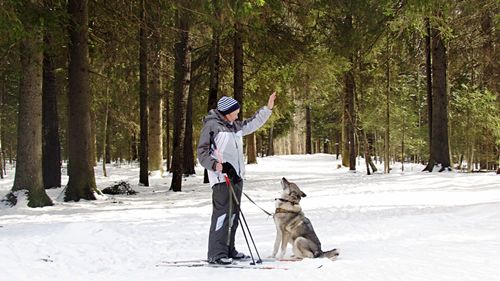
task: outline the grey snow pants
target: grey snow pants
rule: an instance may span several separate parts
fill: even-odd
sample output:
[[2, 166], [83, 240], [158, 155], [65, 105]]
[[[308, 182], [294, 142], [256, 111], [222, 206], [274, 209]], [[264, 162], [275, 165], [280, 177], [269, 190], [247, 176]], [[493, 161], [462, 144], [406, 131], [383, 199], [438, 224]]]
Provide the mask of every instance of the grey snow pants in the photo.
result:
[[[227, 240], [229, 224], [229, 196], [232, 196], [229, 189], [225, 183], [218, 183], [212, 187], [212, 205], [213, 209], [212, 213], [210, 231], [209, 231], [208, 254], [208, 261], [214, 261], [223, 257], [229, 257], [236, 252], [234, 244], [236, 230], [238, 226], [239, 210], [233, 197], [232, 219], [233, 223], [231, 233], [230, 246], [227, 245]], [[241, 202], [241, 198], [243, 186], [243, 180], [236, 183], [232, 183], [235, 192], [239, 202]]]

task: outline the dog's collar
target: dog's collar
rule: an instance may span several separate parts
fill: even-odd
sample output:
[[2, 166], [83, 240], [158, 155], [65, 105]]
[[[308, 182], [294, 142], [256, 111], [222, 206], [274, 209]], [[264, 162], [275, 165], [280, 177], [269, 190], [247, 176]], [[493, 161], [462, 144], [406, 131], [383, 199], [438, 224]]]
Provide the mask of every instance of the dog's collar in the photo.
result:
[[285, 209], [281, 208], [276, 208], [275, 213], [275, 214], [280, 213], [292, 213], [296, 214], [300, 213], [300, 211], [298, 212]]
[[275, 198], [275, 200], [278, 200], [282, 202], [287, 202], [292, 204], [293, 205], [298, 204], [298, 202], [291, 201], [286, 199], [280, 198]]

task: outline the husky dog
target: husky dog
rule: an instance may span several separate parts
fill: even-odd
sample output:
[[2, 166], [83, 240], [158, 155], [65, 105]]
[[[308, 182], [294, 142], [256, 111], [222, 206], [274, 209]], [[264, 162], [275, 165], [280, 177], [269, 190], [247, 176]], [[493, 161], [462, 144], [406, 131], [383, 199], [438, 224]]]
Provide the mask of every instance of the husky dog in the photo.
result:
[[[293, 253], [295, 258], [316, 258], [325, 257], [334, 260], [339, 254], [336, 249], [324, 252], [322, 251], [320, 242], [309, 219], [306, 218], [299, 203], [302, 197], [306, 197], [306, 194], [300, 190], [296, 184], [290, 182], [283, 177], [281, 182], [283, 189], [281, 197], [276, 199], [276, 209], [273, 217], [276, 225], [277, 233], [272, 257], [276, 257], [277, 253], [279, 258], [283, 258], [285, 254], [288, 242], [293, 246]], [[278, 250], [281, 245], [280, 253], [278, 254]]]

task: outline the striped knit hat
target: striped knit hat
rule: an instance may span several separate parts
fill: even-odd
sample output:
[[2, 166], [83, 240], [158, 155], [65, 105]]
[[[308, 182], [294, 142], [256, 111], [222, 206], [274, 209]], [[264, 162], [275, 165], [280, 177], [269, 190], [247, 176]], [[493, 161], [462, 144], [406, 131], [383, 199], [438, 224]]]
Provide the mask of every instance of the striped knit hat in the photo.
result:
[[229, 114], [238, 109], [240, 109], [240, 106], [238, 102], [234, 99], [230, 97], [224, 96], [218, 101], [217, 105], [217, 109], [222, 115], [226, 115]]

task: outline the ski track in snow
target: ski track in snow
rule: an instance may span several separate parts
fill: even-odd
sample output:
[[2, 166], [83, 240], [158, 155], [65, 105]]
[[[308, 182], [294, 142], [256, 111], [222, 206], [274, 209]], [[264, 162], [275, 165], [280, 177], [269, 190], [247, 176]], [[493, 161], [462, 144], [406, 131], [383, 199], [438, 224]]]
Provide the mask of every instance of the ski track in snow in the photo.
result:
[[[211, 208], [211, 189], [202, 183], [203, 171], [197, 166], [197, 175], [185, 179], [182, 192], [175, 193], [168, 190], [172, 177], [151, 176], [150, 187], [138, 187], [137, 182], [139, 171], [138, 166], [120, 165], [107, 166], [110, 177], [103, 178], [100, 166], [96, 167], [97, 186], [104, 188], [119, 180], [127, 180], [139, 194], [132, 196], [109, 196], [102, 200], [67, 203], [55, 200], [62, 192], [62, 188], [47, 190], [56, 206], [34, 209], [26, 207], [26, 198], [20, 198], [19, 204], [13, 208], [0, 207], [0, 281], [71, 280], [260, 280], [312, 280], [387, 281], [391, 280], [488, 281], [500, 280], [500, 176], [493, 174], [468, 174], [455, 172], [435, 173], [420, 172], [424, 166], [405, 163], [405, 173], [401, 172], [400, 164], [394, 164], [391, 174], [366, 175], [363, 161], [358, 162], [358, 173], [351, 173], [346, 168], [336, 169], [340, 161], [328, 154], [260, 157], [258, 165], [248, 165], [244, 191], [266, 210], [273, 211], [275, 199], [281, 192], [280, 179], [284, 177], [297, 184], [308, 195], [301, 202], [305, 215], [310, 219], [322, 243], [323, 250], [338, 248], [341, 256], [334, 262], [322, 259], [309, 259], [299, 262], [278, 264], [291, 269], [286, 271], [207, 268], [180, 268], [156, 267], [161, 261], [206, 258], [206, 254]], [[243, 211], [262, 257], [268, 257], [272, 252], [275, 236], [274, 221], [243, 197]], [[7, 178], [0, 180], [0, 197], [4, 196], [12, 186], [14, 170], [9, 170]], [[237, 249], [249, 253], [240, 230], [236, 239]], [[287, 255], [292, 253], [289, 245]]]

